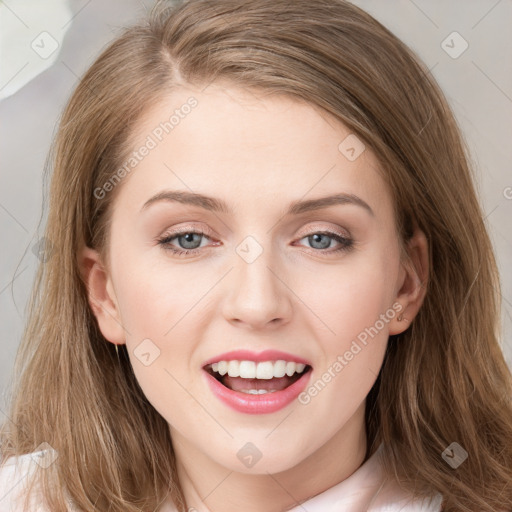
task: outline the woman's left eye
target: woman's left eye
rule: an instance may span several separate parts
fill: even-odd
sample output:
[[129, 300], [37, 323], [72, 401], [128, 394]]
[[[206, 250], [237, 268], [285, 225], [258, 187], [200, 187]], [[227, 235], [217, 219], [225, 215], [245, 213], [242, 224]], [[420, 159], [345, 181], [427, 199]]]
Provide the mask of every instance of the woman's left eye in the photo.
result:
[[[170, 251], [178, 256], [185, 256], [189, 254], [199, 252], [202, 239], [209, 238], [203, 231], [184, 231], [177, 233], [169, 234], [158, 240], [158, 242], [166, 250]], [[307, 239], [311, 245], [317, 245], [320, 247], [312, 247], [310, 248], [317, 249], [321, 252], [332, 253], [343, 251], [347, 251], [351, 249], [354, 243], [352, 239], [344, 237], [336, 233], [328, 231], [322, 231], [313, 233], [300, 239], [299, 241]], [[327, 251], [324, 249], [329, 249], [333, 240], [341, 246], [332, 250]], [[171, 242], [176, 239], [181, 247], [174, 246]]]
[[[312, 247], [312, 248], [321, 250], [324, 252], [331, 253], [342, 251], [347, 251], [353, 247], [354, 242], [351, 238], [344, 237], [336, 233], [328, 231], [322, 231], [320, 232], [316, 232], [302, 238], [301, 240], [307, 239], [310, 244], [317, 244], [321, 247]], [[339, 244], [339, 247], [329, 251], [324, 251], [323, 250], [329, 248], [333, 240]]]

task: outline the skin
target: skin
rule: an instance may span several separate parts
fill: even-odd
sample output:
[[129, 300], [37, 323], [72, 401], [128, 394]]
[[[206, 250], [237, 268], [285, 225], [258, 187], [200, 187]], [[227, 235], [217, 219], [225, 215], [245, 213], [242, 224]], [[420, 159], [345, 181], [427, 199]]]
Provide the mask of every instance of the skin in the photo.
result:
[[[204, 90], [180, 87], [147, 113], [134, 132], [134, 149], [141, 146], [153, 129], [193, 94], [199, 104], [122, 180], [114, 205], [108, 268], [93, 249], [84, 248], [81, 254], [91, 305], [105, 339], [115, 344], [126, 343], [134, 371], [147, 398], [169, 424], [187, 505], [199, 511], [234, 512], [281, 512], [329, 488], [351, 475], [364, 462], [366, 447], [364, 411], [366, 397], [376, 379], [384, 357], [388, 336], [406, 330], [422, 304], [427, 273], [427, 244], [424, 234], [417, 230], [408, 248], [412, 264], [401, 263], [390, 192], [380, 174], [378, 162], [368, 148], [354, 161], [349, 161], [337, 147], [351, 132], [338, 121], [311, 105], [283, 96], [264, 96], [217, 83]], [[256, 351], [279, 349], [310, 360], [313, 367], [310, 383], [314, 383], [348, 350], [359, 333], [399, 302], [405, 320], [394, 318], [306, 405], [297, 401], [272, 414], [250, 415], [231, 410], [211, 393], [203, 376], [202, 363], [217, 354], [242, 348]], [[165, 189], [197, 192], [225, 200], [233, 213], [214, 213], [196, 206], [161, 201], [140, 212], [147, 199]], [[288, 205], [295, 200], [323, 197], [337, 192], [354, 194], [369, 204], [375, 215], [354, 204], [335, 205], [302, 214], [283, 216]], [[180, 228], [210, 230], [212, 235], [194, 237], [196, 254], [179, 258], [159, 245], [157, 240]], [[264, 251], [253, 263], [246, 262], [235, 249], [250, 234]], [[133, 352], [145, 338], [159, 348], [161, 354], [146, 367]], [[332, 251], [342, 245], [333, 238], [315, 239], [309, 236], [324, 230], [337, 232], [355, 241], [350, 251]], [[236, 455], [248, 441], [262, 453], [261, 459], [249, 469]], [[185, 239], [174, 238], [171, 245], [177, 249], [187, 247]]]

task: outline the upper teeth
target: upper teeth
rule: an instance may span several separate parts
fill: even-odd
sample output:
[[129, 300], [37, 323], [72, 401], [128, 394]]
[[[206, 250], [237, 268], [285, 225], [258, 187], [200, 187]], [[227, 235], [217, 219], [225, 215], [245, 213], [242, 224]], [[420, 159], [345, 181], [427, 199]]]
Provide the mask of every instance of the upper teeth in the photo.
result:
[[220, 361], [211, 365], [213, 371], [218, 373], [222, 376], [227, 373], [230, 377], [239, 377], [249, 379], [269, 379], [283, 377], [287, 375], [291, 377], [295, 372], [302, 373], [307, 365], [301, 363], [289, 362], [282, 360], [261, 362], [257, 363], [253, 361], [245, 360], [240, 361], [236, 360], [229, 361]]

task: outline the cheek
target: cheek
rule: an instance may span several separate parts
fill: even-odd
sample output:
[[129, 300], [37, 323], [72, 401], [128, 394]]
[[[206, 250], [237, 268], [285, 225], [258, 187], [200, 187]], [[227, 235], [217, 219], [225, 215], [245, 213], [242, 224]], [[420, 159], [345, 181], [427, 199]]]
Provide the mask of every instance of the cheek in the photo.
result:
[[[124, 262], [123, 272], [118, 277], [119, 284], [116, 288], [119, 310], [126, 337], [126, 344], [135, 374], [143, 387], [151, 387], [151, 382], [155, 379], [155, 385], [166, 369], [172, 371], [168, 363], [168, 352], [171, 345], [173, 358], [186, 362], [186, 353], [193, 349], [186, 338], [181, 325], [191, 327], [187, 321], [194, 310], [189, 312], [198, 298], [190, 279], [186, 279], [182, 272], [177, 271], [162, 273], [145, 264], [129, 263], [127, 257]], [[168, 374], [165, 379], [171, 379]]]
[[[332, 347], [339, 349], [355, 338], [367, 328], [371, 327], [378, 321], [380, 316], [390, 310], [395, 295], [396, 273], [396, 266], [388, 255], [381, 256], [377, 252], [367, 255], [352, 255], [338, 265], [325, 269], [320, 273], [311, 273], [306, 280], [302, 280], [301, 289], [298, 295], [306, 298], [305, 303], [318, 317], [329, 334], [324, 337]], [[380, 321], [377, 326], [387, 334], [387, 328], [382, 329]]]
[[139, 265], [131, 265], [126, 269], [119, 288], [118, 295], [120, 311], [124, 325], [129, 332], [130, 343], [136, 343], [139, 338], [149, 338], [154, 337], [156, 343], [161, 343], [170, 338], [175, 325], [198, 301], [198, 285], [192, 280], [193, 276], [178, 267], [174, 269], [162, 268], [162, 272], [148, 266], [147, 262]]
[[190, 279], [190, 276], [182, 270], [159, 272], [149, 268], [141, 272], [142, 265], [130, 266], [131, 271], [127, 271], [118, 288], [119, 306], [126, 331], [126, 344], [134, 374], [145, 396], [157, 411], [171, 423], [181, 425], [181, 411], [186, 410], [190, 412], [190, 417], [201, 416], [202, 412], [198, 402], [183, 390], [190, 387], [194, 374], [191, 368], [190, 358], [195, 346], [194, 334], [190, 325], [197, 325], [196, 320], [197, 311], [201, 309], [198, 300], [203, 293]]

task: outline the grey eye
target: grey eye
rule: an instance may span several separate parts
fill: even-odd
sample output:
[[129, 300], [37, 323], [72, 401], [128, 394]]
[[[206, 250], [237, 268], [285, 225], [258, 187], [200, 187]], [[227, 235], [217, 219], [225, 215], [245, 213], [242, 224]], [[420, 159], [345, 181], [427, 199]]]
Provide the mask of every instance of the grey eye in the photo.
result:
[[[197, 233], [190, 232], [192, 233], [188, 233], [175, 237], [178, 241], [181, 248], [186, 249], [195, 249], [200, 247], [201, 240], [204, 235]], [[182, 240], [185, 242], [182, 244]], [[193, 238], [196, 237], [196, 240]]]
[[325, 249], [329, 247], [333, 238], [326, 234], [317, 233], [317, 234], [310, 235], [306, 237], [313, 248], [318, 249]]

